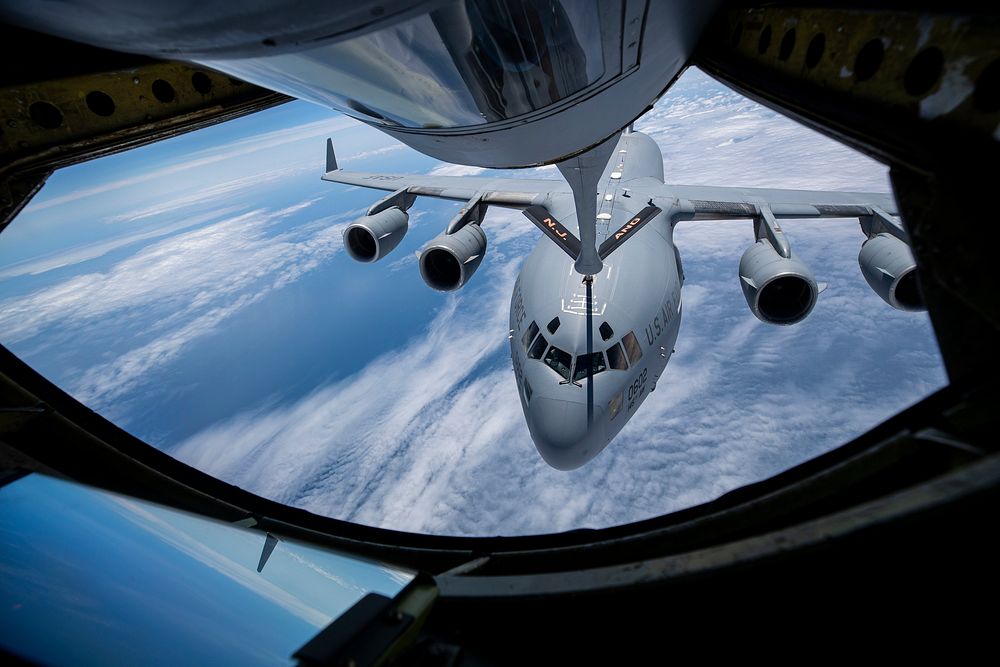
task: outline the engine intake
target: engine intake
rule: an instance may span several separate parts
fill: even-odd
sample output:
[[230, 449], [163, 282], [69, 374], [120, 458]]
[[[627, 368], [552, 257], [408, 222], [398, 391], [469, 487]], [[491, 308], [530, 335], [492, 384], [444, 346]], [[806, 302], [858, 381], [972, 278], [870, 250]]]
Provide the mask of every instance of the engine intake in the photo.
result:
[[916, 264], [908, 245], [896, 237], [886, 233], [880, 233], [869, 238], [862, 246], [858, 259], [861, 270], [870, 287], [885, 302], [898, 310], [909, 311], [918, 311], [927, 309], [917, 277]]
[[467, 283], [480, 264], [485, 254], [487, 244], [486, 235], [478, 224], [471, 223], [464, 226], [452, 234], [444, 233], [433, 239], [421, 254], [419, 264], [421, 276], [431, 288], [441, 291], [453, 291]]
[[816, 302], [818, 294], [817, 284], [807, 266], [793, 255], [787, 258], [778, 253], [767, 240], [761, 240], [746, 250], [741, 259], [739, 271], [742, 287], [748, 306], [755, 316], [762, 321], [773, 324], [789, 325], [799, 322], [810, 313]]
[[370, 216], [364, 216], [348, 226], [343, 235], [345, 249], [352, 259], [365, 263], [375, 262], [387, 255], [401, 242], [408, 229], [408, 213], [397, 207], [391, 207]]

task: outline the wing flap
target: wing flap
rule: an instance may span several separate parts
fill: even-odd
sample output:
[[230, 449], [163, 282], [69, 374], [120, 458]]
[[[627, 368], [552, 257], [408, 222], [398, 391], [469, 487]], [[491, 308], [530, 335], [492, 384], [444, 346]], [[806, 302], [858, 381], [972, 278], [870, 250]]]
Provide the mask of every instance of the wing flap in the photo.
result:
[[647, 192], [657, 199], [681, 200], [691, 208], [688, 220], [751, 218], [757, 216], [759, 206], [767, 206], [776, 218], [812, 218], [857, 217], [871, 215], [874, 207], [883, 210], [892, 215], [898, 215], [898, 208], [891, 194], [874, 193], [726, 187], [666, 185], [654, 192]]

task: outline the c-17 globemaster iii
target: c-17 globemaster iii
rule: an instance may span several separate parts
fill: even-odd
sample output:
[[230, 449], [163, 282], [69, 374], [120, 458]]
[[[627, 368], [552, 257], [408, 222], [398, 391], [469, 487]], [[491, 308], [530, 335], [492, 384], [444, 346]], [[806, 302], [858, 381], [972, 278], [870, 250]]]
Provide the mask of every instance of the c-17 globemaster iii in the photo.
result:
[[525, 261], [511, 296], [509, 334], [514, 375], [527, 425], [540, 456], [555, 469], [577, 469], [598, 455], [619, 432], [655, 388], [673, 352], [682, 314], [683, 267], [672, 234], [678, 221], [752, 219], [757, 241], [744, 253], [739, 266], [739, 282], [751, 312], [763, 322], [787, 326], [803, 320], [814, 307], [820, 290], [809, 268], [794, 255], [778, 221], [783, 218], [858, 218], [866, 238], [858, 255], [862, 271], [871, 288], [887, 303], [900, 310], [924, 309], [914, 264], [893, 198], [889, 194], [668, 185], [663, 183], [663, 159], [657, 144], [647, 135], [629, 129], [571, 163], [558, 164], [567, 181], [363, 173], [341, 170], [328, 140], [326, 181], [392, 191], [343, 232], [346, 251], [355, 261], [378, 262], [396, 247], [408, 229], [408, 210], [418, 195], [466, 202], [447, 228], [420, 252], [419, 273], [430, 287], [445, 291], [457, 290], [471, 278], [486, 253], [487, 237], [482, 227], [487, 206], [520, 209], [545, 235]]

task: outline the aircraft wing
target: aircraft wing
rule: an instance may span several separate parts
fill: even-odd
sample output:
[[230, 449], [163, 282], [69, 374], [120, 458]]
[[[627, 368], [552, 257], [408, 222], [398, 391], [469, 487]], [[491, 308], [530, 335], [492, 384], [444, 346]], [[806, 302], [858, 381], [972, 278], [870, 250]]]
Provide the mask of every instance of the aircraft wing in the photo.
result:
[[321, 178], [327, 181], [393, 192], [405, 190], [408, 195], [433, 197], [450, 200], [467, 202], [477, 198], [483, 204], [521, 209], [538, 203], [544, 195], [553, 192], [570, 192], [569, 186], [563, 181], [538, 179], [517, 179], [471, 176], [453, 176], [390, 174], [346, 171], [338, 167], [331, 140], [327, 140], [327, 171]]
[[766, 207], [777, 218], [805, 218], [816, 217], [825, 218], [869, 216], [875, 214], [898, 215], [898, 208], [892, 195], [884, 193], [866, 193], [848, 192], [699, 186], [665, 185], [647, 192], [640, 187], [635, 190], [651, 195], [654, 202], [658, 199], [665, 203], [676, 199], [683, 212], [678, 219], [698, 220], [711, 219], [751, 218], [761, 215], [761, 207]]

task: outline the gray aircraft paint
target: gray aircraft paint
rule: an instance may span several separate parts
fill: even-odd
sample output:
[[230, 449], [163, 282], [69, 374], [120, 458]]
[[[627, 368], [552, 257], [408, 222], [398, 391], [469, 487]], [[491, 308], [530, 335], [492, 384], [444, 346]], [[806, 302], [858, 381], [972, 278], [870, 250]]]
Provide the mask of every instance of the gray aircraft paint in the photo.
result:
[[[672, 236], [674, 225], [683, 221], [759, 218], [765, 208], [773, 219], [871, 217], [876, 211], [898, 216], [895, 200], [888, 194], [699, 186], [664, 185], [662, 154], [653, 139], [639, 132], [623, 133], [598, 183], [596, 247], [650, 205], [662, 210], [604, 259], [601, 273], [593, 277], [593, 352], [605, 352], [632, 331], [643, 355], [626, 370], [608, 369], [572, 384], [540, 359], [530, 359], [522, 338], [533, 320], [548, 343], [576, 357], [587, 352], [585, 285], [566, 251], [544, 236], [526, 259], [512, 294], [510, 312], [511, 359], [524, 414], [533, 441], [542, 458], [555, 468], [567, 470], [580, 467], [597, 456], [621, 430], [662, 378], [680, 328], [683, 274]], [[372, 174], [340, 170], [329, 142], [326, 181], [390, 191], [399, 199], [401, 193], [467, 202], [473, 201], [522, 210], [530, 206], [542, 206], [570, 232], [579, 235], [574, 195], [567, 183], [555, 180]], [[597, 329], [606, 321], [615, 332], [606, 342]], [[557, 315], [561, 324], [553, 335], [546, 326]], [[593, 397], [592, 414], [588, 420], [588, 398]], [[617, 415], [610, 407], [621, 398]]]
[[[510, 322], [512, 359], [522, 405], [531, 436], [540, 454], [553, 468], [576, 469], [597, 455], [617, 434], [644, 401], [662, 375], [674, 346], [680, 323], [680, 281], [668, 215], [660, 213], [606, 259], [601, 273], [594, 276], [592, 302], [595, 352], [604, 352], [632, 331], [641, 347], [642, 357], [627, 370], [608, 369], [593, 376], [593, 420], [588, 429], [586, 378], [579, 380], [580, 386], [562, 382], [563, 378], [541, 360], [529, 359], [522, 338], [532, 320], [549, 343], [577, 357], [587, 353], [585, 287], [571, 260], [556, 244], [540, 242], [524, 263], [512, 296]], [[657, 145], [646, 135], [635, 133], [622, 136], [600, 180], [598, 190], [597, 246], [645, 207], [648, 200], [626, 192], [626, 188], [663, 174], [662, 159]], [[560, 193], [547, 196], [542, 204], [574, 234], [578, 227], [572, 195]], [[606, 321], [615, 333], [607, 342], [595, 331]], [[545, 326], [556, 316], [562, 323], [553, 335]], [[609, 404], [621, 398], [620, 411], [612, 418]], [[528, 401], [525, 380], [533, 391]]]

